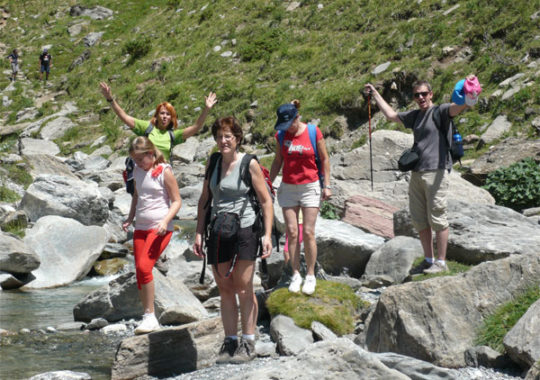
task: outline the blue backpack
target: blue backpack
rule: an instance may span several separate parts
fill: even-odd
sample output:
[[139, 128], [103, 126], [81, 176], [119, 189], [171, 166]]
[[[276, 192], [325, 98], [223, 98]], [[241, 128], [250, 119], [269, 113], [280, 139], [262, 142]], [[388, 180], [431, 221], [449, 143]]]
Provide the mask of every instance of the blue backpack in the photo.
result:
[[[322, 169], [322, 164], [318, 152], [316, 138], [317, 132], [316, 125], [308, 123], [307, 126], [308, 128], [309, 138], [315, 154], [315, 160], [318, 171], [319, 180], [321, 188], [324, 186], [324, 173]], [[281, 147], [283, 147], [283, 143], [286, 131], [278, 131], [278, 140]]]

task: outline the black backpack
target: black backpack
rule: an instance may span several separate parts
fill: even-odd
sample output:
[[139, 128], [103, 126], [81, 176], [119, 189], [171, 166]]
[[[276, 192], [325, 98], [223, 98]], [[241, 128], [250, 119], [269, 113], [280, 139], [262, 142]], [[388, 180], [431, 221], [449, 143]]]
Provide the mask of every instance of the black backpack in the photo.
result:
[[[124, 181], [126, 185], [126, 190], [129, 194], [133, 195], [135, 189], [134, 184], [133, 172], [135, 164], [132, 158], [128, 156], [125, 161], [125, 170], [123, 171], [123, 175]], [[175, 138], [173, 130], [169, 129], [168, 130], [171, 142], [170, 148], [172, 152]], [[152, 131], [154, 127], [150, 122], [147, 128], [144, 133], [144, 137], [148, 137]]]
[[[253, 229], [257, 234], [258, 246], [257, 257], [262, 256], [263, 248], [261, 239], [264, 234], [264, 220], [262, 207], [259, 201], [255, 190], [252, 185], [252, 181], [249, 166], [252, 159], [257, 160], [266, 182], [268, 190], [273, 202], [275, 197], [274, 189], [272, 188], [268, 170], [260, 164], [256, 155], [245, 154], [240, 164], [240, 178], [249, 189], [248, 198], [256, 215]], [[209, 188], [208, 191], [209, 196], [204, 207], [206, 210], [204, 227], [202, 239], [203, 243], [203, 251], [210, 234], [211, 216], [211, 208], [212, 196]], [[221, 157], [221, 152], [216, 152], [211, 155], [208, 167], [205, 174], [205, 180], [210, 181], [210, 177], [217, 167], [218, 172], [217, 174], [218, 184], [221, 177], [221, 168], [218, 162]], [[275, 219], [272, 228], [273, 241], [275, 239], [277, 250], [279, 253], [279, 244], [280, 234], [276, 226]], [[204, 281], [206, 266], [206, 254], [203, 260], [203, 267], [199, 281], [202, 285]], [[267, 274], [267, 266], [266, 259], [261, 259], [261, 271]], [[235, 261], [233, 258], [228, 274], [232, 272]]]
[[[452, 117], [449, 120], [449, 128], [452, 132], [452, 137], [448, 137], [448, 132], [445, 137], [449, 153], [452, 159], [452, 162], [459, 162], [461, 166], [461, 159], [464, 155], [464, 150], [463, 145], [462, 138], [457, 128], [454, 123]], [[433, 117], [436, 124], [439, 129], [441, 128], [441, 114], [440, 107], [436, 107], [433, 112]]]

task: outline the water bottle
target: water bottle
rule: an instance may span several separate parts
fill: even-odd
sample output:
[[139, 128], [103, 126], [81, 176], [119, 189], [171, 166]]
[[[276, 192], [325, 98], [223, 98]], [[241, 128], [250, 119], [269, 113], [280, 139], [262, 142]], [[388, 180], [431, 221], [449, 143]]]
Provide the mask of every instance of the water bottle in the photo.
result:
[[453, 143], [450, 150], [451, 156], [453, 161], [460, 161], [462, 159], [460, 158], [464, 156], [464, 150], [463, 146], [462, 137], [456, 128], [453, 132]]
[[457, 145], [458, 144], [462, 144], [462, 137], [458, 131], [456, 130], [453, 135], [453, 143]]

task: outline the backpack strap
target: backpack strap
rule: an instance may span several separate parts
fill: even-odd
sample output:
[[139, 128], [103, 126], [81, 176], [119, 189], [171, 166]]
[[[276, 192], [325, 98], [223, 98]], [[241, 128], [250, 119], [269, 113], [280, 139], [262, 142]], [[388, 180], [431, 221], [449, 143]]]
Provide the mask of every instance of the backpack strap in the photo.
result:
[[283, 148], [283, 143], [285, 135], [285, 132], [287, 132], [283, 130], [279, 130], [278, 133], [278, 140], [281, 148], [282, 146]]
[[310, 141], [314, 151], [316, 159], [318, 160], [319, 158], [316, 139], [317, 133], [316, 126], [317, 125], [308, 123], [307, 125]]
[[[446, 131], [445, 139], [447, 146], [448, 152], [451, 156], [452, 136], [457, 130], [457, 129], [451, 118], [450, 117], [449, 125], [449, 129], [451, 129], [451, 133], [448, 132], [450, 131]], [[433, 118], [435, 123], [437, 127], [441, 133], [445, 133], [442, 130], [442, 126], [441, 115], [440, 106], [436, 106], [434, 109], [433, 114]]]
[[146, 129], [143, 136], [148, 137], [152, 131], [154, 127], [154, 126], [150, 121], [149, 124]]

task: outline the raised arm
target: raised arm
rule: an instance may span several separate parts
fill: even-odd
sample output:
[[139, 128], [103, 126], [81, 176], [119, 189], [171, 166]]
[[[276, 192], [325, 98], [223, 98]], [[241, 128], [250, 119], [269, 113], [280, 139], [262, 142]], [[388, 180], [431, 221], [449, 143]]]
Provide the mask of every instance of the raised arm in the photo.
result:
[[365, 88], [370, 95], [371, 95], [386, 118], [387, 120], [392, 121], [398, 123], [402, 123], [398, 116], [397, 112], [386, 102], [372, 84], [369, 83], [365, 85]]
[[216, 94], [211, 91], [205, 99], [205, 107], [193, 126], [188, 127], [183, 130], [183, 136], [184, 142], [188, 138], [198, 133], [203, 126], [207, 116], [214, 105], [216, 104], [217, 100]]
[[125, 124], [131, 129], [133, 129], [135, 125], [135, 119], [124, 111], [113, 97], [111, 92], [111, 88], [104, 82], [100, 82], [100, 88], [102, 93], [105, 98], [111, 105], [111, 107], [116, 114], [122, 121]]

